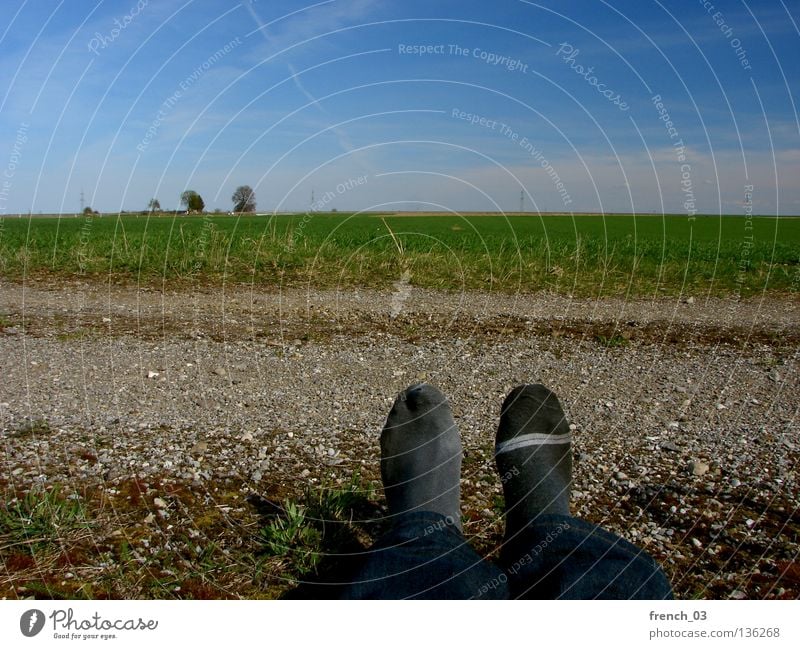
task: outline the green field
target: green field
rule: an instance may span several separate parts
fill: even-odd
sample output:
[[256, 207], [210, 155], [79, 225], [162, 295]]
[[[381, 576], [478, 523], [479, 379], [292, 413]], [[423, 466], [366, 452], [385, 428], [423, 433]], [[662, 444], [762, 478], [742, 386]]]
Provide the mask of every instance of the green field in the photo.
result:
[[800, 285], [800, 218], [701, 216], [691, 223], [685, 216], [579, 215], [458, 216], [442, 215], [385, 216], [315, 213], [271, 216], [137, 216], [124, 215], [4, 218], [0, 223], [0, 269], [5, 278], [56, 276], [65, 278], [88, 277], [116, 281], [191, 283], [252, 282], [261, 285], [365, 286], [388, 287], [402, 278], [417, 286], [455, 290], [462, 288], [533, 292], [545, 290], [578, 295], [750, 294], [795, 292]]

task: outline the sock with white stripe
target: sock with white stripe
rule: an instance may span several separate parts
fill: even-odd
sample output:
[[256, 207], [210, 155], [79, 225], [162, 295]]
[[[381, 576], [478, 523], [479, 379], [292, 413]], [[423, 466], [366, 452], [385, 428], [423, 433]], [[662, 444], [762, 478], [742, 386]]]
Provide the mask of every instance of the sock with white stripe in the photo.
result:
[[506, 536], [510, 537], [523, 529], [540, 514], [569, 515], [569, 505], [572, 465], [569, 424], [556, 395], [544, 386], [537, 384], [516, 387], [506, 398], [503, 404], [496, 440], [495, 459], [503, 485], [506, 514]]

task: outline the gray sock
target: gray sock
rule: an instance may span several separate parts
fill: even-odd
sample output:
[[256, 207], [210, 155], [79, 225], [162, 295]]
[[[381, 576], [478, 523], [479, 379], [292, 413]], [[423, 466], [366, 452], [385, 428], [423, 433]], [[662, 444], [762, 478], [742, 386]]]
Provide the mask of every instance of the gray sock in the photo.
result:
[[460, 436], [447, 401], [440, 391], [428, 384], [412, 385], [398, 396], [388, 417], [381, 436], [381, 473], [390, 514], [396, 515], [411, 511], [433, 511], [441, 514], [460, 529], [460, 475], [462, 452]]
[[569, 505], [572, 465], [569, 425], [556, 395], [544, 386], [538, 384], [517, 387], [505, 398], [496, 439], [495, 458], [503, 486], [505, 500], [507, 536], [517, 533], [540, 514], [554, 514], [569, 515]]

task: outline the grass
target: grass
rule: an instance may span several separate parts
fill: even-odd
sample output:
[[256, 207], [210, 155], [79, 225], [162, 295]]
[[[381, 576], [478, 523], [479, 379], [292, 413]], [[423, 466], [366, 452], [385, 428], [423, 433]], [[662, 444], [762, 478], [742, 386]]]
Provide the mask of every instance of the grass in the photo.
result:
[[301, 576], [313, 571], [317, 566], [321, 558], [322, 546], [322, 533], [306, 518], [306, 508], [294, 502], [286, 500], [283, 507], [284, 514], [269, 523], [261, 530], [261, 538], [264, 544], [266, 553], [270, 556], [278, 557], [285, 560], [296, 575]]
[[[112, 486], [87, 486], [79, 495], [61, 484], [48, 489], [38, 486], [17, 493], [6, 483], [6, 497], [0, 504], [0, 597], [95, 598], [99, 599], [164, 598], [202, 599], [282, 597], [297, 589], [322, 588], [322, 584], [341, 582], [343, 573], [385, 528], [375, 487], [357, 472], [333, 481], [333, 475], [297, 489], [267, 487], [263, 495], [244, 498], [240, 483], [224, 481], [198, 488], [169, 480], [124, 478]], [[165, 503], [154, 504], [157, 497], [167, 503], [165, 516], [156, 512]], [[323, 591], [314, 590], [310, 595], [322, 596]]]
[[325, 484], [316, 489], [306, 488], [301, 503], [290, 499], [284, 501], [281, 512], [264, 526], [260, 533], [264, 554], [281, 559], [287, 573], [298, 580], [311, 575], [317, 575], [321, 563], [326, 556], [346, 552], [354, 537], [352, 527], [356, 513], [363, 510], [363, 505], [377, 498], [377, 491], [372, 483], [363, 484], [360, 473], [356, 470], [348, 483], [341, 487]]
[[327, 521], [347, 521], [362, 501], [374, 501], [377, 497], [377, 488], [373, 482], [364, 483], [361, 476], [360, 471], [356, 470], [352, 475], [349, 483], [342, 487], [325, 484], [317, 489], [306, 488], [304, 500], [309, 504], [311, 513], [315, 519], [322, 522]]
[[684, 216], [579, 215], [465, 216], [434, 215], [404, 216], [313, 213], [309, 215], [153, 217], [121, 216], [5, 219], [0, 240], [0, 272], [9, 277], [37, 276], [94, 277], [125, 282], [251, 282], [262, 285], [367, 286], [390, 289], [402, 276], [411, 285], [449, 290], [474, 289], [534, 292], [543, 290], [579, 295], [672, 295], [692, 293], [752, 295], [763, 292], [795, 292], [800, 282], [800, 218], [699, 217], [691, 222]]
[[629, 339], [622, 335], [618, 334], [607, 336], [598, 333], [595, 338], [599, 343], [605, 347], [610, 348], [623, 347], [630, 343]]
[[15, 499], [0, 506], [0, 546], [5, 550], [16, 547], [28, 553], [33, 554], [49, 546], [58, 545], [74, 532], [87, 529], [91, 524], [87, 517], [84, 506], [79, 497], [64, 496], [60, 488], [56, 487], [49, 491], [42, 488], [34, 488], [21, 498]]

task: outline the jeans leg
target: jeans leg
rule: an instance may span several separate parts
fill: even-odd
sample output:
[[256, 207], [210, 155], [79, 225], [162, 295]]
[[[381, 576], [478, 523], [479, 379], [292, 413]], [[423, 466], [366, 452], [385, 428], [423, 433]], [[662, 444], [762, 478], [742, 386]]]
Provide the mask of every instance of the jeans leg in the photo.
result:
[[505, 541], [501, 554], [501, 563], [508, 576], [511, 597], [527, 599], [672, 599], [672, 590], [666, 576], [656, 563], [646, 552], [614, 534], [595, 525], [569, 516], [549, 515], [536, 517], [525, 529]]
[[344, 588], [342, 598], [350, 599], [508, 599], [507, 577], [500, 569], [480, 557], [469, 545], [455, 526], [441, 515], [433, 512], [413, 512], [399, 516], [392, 529], [373, 546], [351, 583]]

